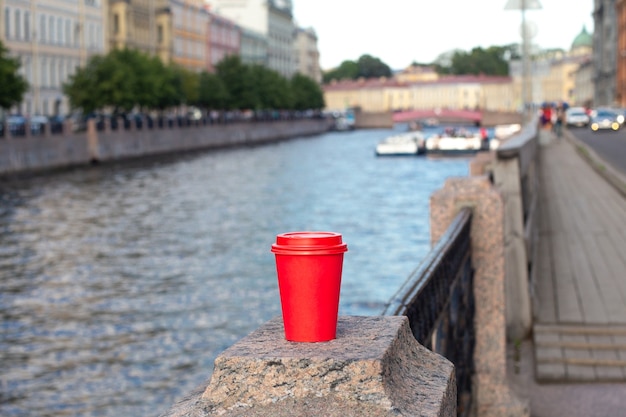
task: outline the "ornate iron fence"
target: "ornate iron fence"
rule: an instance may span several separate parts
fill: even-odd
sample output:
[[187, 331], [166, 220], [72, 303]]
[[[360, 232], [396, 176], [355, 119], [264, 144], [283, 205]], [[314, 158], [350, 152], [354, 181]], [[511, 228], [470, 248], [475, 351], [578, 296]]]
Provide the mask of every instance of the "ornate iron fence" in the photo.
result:
[[417, 341], [434, 352], [438, 353], [450, 360], [455, 366], [457, 385], [457, 408], [459, 416], [469, 416], [471, 404], [474, 344], [474, 316], [473, 271], [471, 260], [470, 230], [472, 213], [469, 207], [461, 210], [445, 233], [425, 258], [417, 269], [412, 273], [386, 306], [383, 315], [404, 315], [408, 317], [411, 329]]

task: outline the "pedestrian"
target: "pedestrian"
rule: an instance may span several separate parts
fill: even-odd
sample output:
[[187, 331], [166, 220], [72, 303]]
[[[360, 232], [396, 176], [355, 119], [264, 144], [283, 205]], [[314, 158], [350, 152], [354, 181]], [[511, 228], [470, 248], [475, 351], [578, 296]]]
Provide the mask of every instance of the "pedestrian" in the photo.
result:
[[556, 107], [555, 112], [555, 119], [554, 132], [559, 140], [562, 136], [562, 132], [565, 121], [565, 107], [563, 102], [559, 102]]
[[552, 110], [551, 106], [547, 103], [544, 103], [542, 107], [541, 121], [542, 127], [546, 130], [551, 130], [552, 126]]

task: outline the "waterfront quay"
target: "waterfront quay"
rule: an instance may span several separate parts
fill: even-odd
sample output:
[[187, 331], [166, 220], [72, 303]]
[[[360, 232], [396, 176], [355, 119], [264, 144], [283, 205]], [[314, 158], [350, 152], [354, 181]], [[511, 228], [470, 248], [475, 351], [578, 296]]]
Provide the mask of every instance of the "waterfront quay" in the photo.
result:
[[[558, 244], [601, 239], [600, 223], [610, 228], [610, 240], [620, 236], [620, 194], [579, 156], [575, 135], [560, 143], [531, 124], [498, 151], [473, 158], [375, 158], [374, 145], [391, 131], [387, 129], [328, 133], [257, 147], [220, 149], [146, 163], [110, 164], [3, 182], [2, 237], [9, 249], [3, 254], [2, 311], [4, 324], [2, 357], [3, 415], [225, 415], [537, 415], [619, 415], [624, 406], [623, 380], [599, 378], [601, 365], [619, 366], [620, 346], [603, 339], [601, 354], [613, 350], [615, 356], [600, 364], [587, 361], [594, 376], [593, 385], [567, 379], [586, 362], [571, 353], [597, 355], [589, 343], [572, 343], [548, 326], [563, 326], [564, 300], [576, 299], [580, 307], [579, 326], [590, 311], [596, 311], [584, 324], [618, 343], [620, 323], [598, 321], [604, 308], [619, 315], [620, 282], [614, 272], [623, 269], [621, 252], [596, 264], [590, 255], [574, 258]], [[342, 232], [350, 250], [346, 253], [338, 338], [326, 344], [300, 345], [283, 341], [273, 259], [268, 249], [276, 233], [314, 228]], [[431, 276], [446, 277], [451, 292], [475, 305], [474, 320], [462, 324], [473, 346], [470, 391], [460, 384], [462, 364], [449, 353], [447, 334], [459, 321], [445, 290]], [[595, 223], [575, 216], [583, 211], [589, 186], [612, 214]], [[535, 369], [562, 359], [562, 370], [548, 386]], [[585, 280], [613, 282], [612, 290], [586, 298], [592, 287]], [[569, 266], [569, 282], [558, 284], [563, 273], [556, 266]], [[456, 272], [439, 275], [440, 258]], [[537, 290], [548, 284], [581, 291]], [[559, 340], [541, 340], [537, 334], [555, 334]], [[559, 187], [574, 178], [578, 188]]]

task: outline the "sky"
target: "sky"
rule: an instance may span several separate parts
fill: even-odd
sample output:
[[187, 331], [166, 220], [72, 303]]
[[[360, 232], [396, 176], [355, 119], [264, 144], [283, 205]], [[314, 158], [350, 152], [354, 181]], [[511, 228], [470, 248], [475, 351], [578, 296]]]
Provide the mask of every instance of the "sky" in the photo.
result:
[[[293, 0], [293, 13], [296, 24], [301, 27], [312, 27], [317, 34], [320, 65], [324, 71], [338, 66], [345, 60], [355, 61], [365, 53], [377, 58], [395, 70], [405, 68], [413, 62], [432, 63], [441, 53], [455, 49], [470, 51], [475, 47], [501, 46], [513, 43], [521, 43], [522, 14], [520, 10], [504, 10], [509, 0], [390, 0], [376, 1], [354, 0]], [[525, 11], [527, 26], [536, 28], [532, 43], [542, 48], [561, 48], [569, 50], [572, 42], [585, 25], [589, 33], [593, 33], [593, 0], [535, 0], [541, 5], [541, 9]]]

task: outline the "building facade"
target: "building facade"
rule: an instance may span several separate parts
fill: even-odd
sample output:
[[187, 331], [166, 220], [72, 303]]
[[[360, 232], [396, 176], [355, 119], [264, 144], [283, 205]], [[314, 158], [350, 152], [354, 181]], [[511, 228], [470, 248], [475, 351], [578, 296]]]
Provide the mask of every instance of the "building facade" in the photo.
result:
[[267, 38], [267, 67], [288, 78], [295, 74], [294, 40], [295, 26], [293, 21], [292, 6], [291, 0], [210, 0], [211, 10], [217, 14], [227, 17], [242, 27], [261, 34]]
[[158, 53], [157, 41], [158, 25], [158, 13], [164, 13], [169, 7], [168, 0], [108, 0], [108, 37], [109, 49], [122, 49], [126, 48], [138, 50], [153, 55]]
[[313, 28], [297, 28], [295, 32], [295, 38], [296, 64], [297, 72], [310, 78], [319, 83], [322, 83], [322, 74], [319, 61], [320, 55], [317, 46], [317, 36]]
[[230, 55], [239, 55], [241, 50], [242, 34], [240, 27], [229, 19], [214, 13], [209, 13], [209, 26], [207, 43], [208, 47], [207, 58], [207, 69], [210, 73], [215, 71], [215, 67], [221, 60]]
[[575, 80], [574, 95], [576, 99], [573, 104], [589, 108], [593, 107], [594, 93], [595, 90], [593, 81], [594, 71], [593, 63], [590, 57], [588, 60], [582, 63], [575, 73]]
[[617, 29], [617, 40], [616, 85], [616, 102], [619, 107], [626, 108], [626, 0], [617, 0], [616, 3]]
[[434, 66], [415, 65], [411, 65], [406, 68], [400, 71], [394, 75], [398, 81], [407, 83], [412, 82], [431, 81], [436, 81], [439, 77], [435, 70]]
[[[569, 50], [555, 49], [536, 51], [530, 64], [532, 102], [536, 105], [540, 105], [545, 102], [555, 102], [564, 101], [572, 105], [580, 105], [585, 98], [578, 97], [576, 93], [577, 72], [581, 65], [592, 60], [593, 38], [584, 26], [582, 31], [575, 37]], [[510, 62], [509, 71], [514, 83], [514, 91], [519, 93], [521, 98], [522, 80], [522, 64], [520, 60], [515, 60]], [[521, 109], [521, 100], [517, 105]]]
[[516, 102], [512, 79], [508, 77], [476, 76], [449, 76], [432, 80], [413, 82], [402, 82], [395, 78], [389, 79], [383, 78], [336, 81], [323, 87], [327, 110], [342, 110], [348, 108], [358, 107], [365, 112], [386, 112], [442, 108], [464, 110], [470, 110], [515, 111]]
[[268, 42], [267, 37], [262, 34], [251, 29], [248, 29], [244, 27], [240, 27], [241, 37], [240, 56], [242, 63], [250, 65], [261, 65], [267, 67], [268, 65]]
[[616, 77], [617, 67], [617, 29], [616, 0], [594, 0], [594, 8], [593, 15], [594, 21], [593, 48], [594, 76], [595, 91], [594, 92], [594, 106], [610, 106], [615, 104], [617, 79]]
[[14, 111], [26, 116], [37, 115], [55, 115], [66, 114], [70, 111], [69, 100], [63, 95], [62, 86], [75, 73], [77, 68], [85, 65], [91, 55], [106, 53], [106, 36], [107, 14], [102, 0], [0, 0], [0, 20], [2, 24], [0, 38], [12, 55], [21, 61], [20, 73], [30, 85], [23, 101]]
[[172, 32], [171, 39], [172, 45], [170, 61], [165, 63], [172, 63], [177, 64], [191, 71], [198, 72], [208, 69], [207, 44], [209, 25], [209, 14], [204, 7], [204, 3], [200, 0], [169, 0], [169, 5], [172, 22]]

